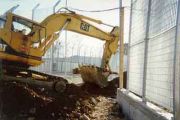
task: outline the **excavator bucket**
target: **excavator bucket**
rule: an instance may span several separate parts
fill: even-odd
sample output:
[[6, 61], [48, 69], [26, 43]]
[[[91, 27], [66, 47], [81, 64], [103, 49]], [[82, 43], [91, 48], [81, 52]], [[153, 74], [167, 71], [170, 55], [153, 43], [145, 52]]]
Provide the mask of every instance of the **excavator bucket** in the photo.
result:
[[79, 71], [84, 82], [87, 83], [92, 83], [97, 85], [102, 88], [107, 87], [108, 85], [108, 77], [110, 74], [111, 73], [107, 71], [103, 71], [103, 69], [99, 67], [93, 66], [80, 66], [79, 69], [81, 71]]

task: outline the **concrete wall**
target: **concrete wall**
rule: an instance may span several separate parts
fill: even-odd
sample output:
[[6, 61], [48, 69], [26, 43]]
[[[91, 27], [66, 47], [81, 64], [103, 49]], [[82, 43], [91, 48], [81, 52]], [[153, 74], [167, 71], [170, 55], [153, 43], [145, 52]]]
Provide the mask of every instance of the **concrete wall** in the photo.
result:
[[171, 120], [173, 116], [171, 113], [169, 113], [161, 108], [151, 103], [143, 103], [141, 98], [132, 93], [128, 92], [127, 90], [123, 89], [122, 90], [118, 89], [117, 92], [117, 102], [119, 103], [120, 107], [127, 118], [129, 120]]

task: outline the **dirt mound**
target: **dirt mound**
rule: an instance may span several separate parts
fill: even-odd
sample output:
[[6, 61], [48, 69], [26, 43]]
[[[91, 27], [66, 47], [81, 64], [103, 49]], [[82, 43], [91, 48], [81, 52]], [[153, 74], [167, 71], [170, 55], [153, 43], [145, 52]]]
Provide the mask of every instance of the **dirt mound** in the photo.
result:
[[16, 83], [5, 83], [1, 86], [2, 92], [1, 96], [3, 105], [2, 107], [3, 115], [3, 119], [6, 120], [59, 120], [68, 120], [81, 119], [85, 120], [92, 116], [91, 115], [95, 109], [95, 107], [101, 100], [101, 96], [111, 97], [115, 97], [116, 94], [117, 82], [112, 81], [114, 82], [110, 82], [110, 85], [106, 88], [99, 88], [98, 86], [89, 84], [85, 84], [81, 86], [78, 86], [74, 84], [69, 84], [65, 92], [60, 94], [52, 92], [53, 91], [47, 91], [43, 88], [39, 88], [31, 87], [27, 85]]

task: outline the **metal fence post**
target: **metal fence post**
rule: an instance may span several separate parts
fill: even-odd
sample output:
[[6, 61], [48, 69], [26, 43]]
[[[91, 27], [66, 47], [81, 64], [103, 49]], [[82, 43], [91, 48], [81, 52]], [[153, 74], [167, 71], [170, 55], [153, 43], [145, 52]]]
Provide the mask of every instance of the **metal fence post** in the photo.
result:
[[150, 20], [151, 6], [151, 0], [148, 1], [147, 17], [146, 26], [145, 37], [144, 42], [145, 46], [144, 51], [144, 58], [143, 73], [143, 81], [142, 85], [143, 83], [142, 90], [142, 96], [143, 102], [147, 103], [146, 102], [146, 97], [145, 99], [146, 95], [146, 83], [147, 69], [147, 62], [148, 58], [147, 60], [148, 54], [148, 50], [149, 36], [149, 32]]
[[129, 73], [130, 65], [129, 67], [130, 63], [130, 50], [131, 40], [131, 36], [132, 22], [132, 18], [133, 4], [133, 0], [131, 0], [130, 14], [129, 25], [129, 35], [128, 44], [128, 48], [127, 61], [127, 83], [126, 84], [128, 92], [129, 90]]
[[[67, 35], [67, 31], [65, 31], [65, 77], [67, 74], [67, 67], [66, 69], [67, 65], [67, 42], [68, 36]], [[65, 6], [67, 9], [68, 1], [67, 0], [65, 2]]]
[[6, 11], [6, 12], [1, 15], [0, 16], [2, 18], [6, 17], [6, 15], [8, 12], [12, 12], [11, 13], [15, 11], [20, 5], [19, 4], [15, 6], [14, 6]]
[[120, 49], [120, 56], [119, 54], [120, 59], [119, 74], [119, 86], [122, 90], [123, 86], [123, 79], [124, 65], [124, 7], [122, 7], [122, 0], [120, 0], [120, 6], [119, 4], [120, 8], [120, 12], [119, 10], [120, 14], [119, 12], [120, 16], [120, 28], [119, 35], [120, 33], [119, 37]]
[[[50, 69], [52, 70], [50, 70], [52, 74], [54, 70], [54, 51], [55, 53], [54, 47], [55, 47], [53, 42], [51, 49], [51, 65]], [[57, 6], [61, 1], [62, 0], [59, 0], [54, 4], [53, 9], [53, 14], [55, 14], [55, 9]]]
[[[3, 113], [2, 109], [3, 105], [2, 107], [3, 104], [2, 101], [3, 103], [2, 98], [2, 89], [1, 84], [2, 86], [3, 73], [2, 66], [3, 68], [2, 63], [2, 59], [0, 59], [0, 119], [4, 119], [1, 117], [3, 117]], [[2, 41], [0, 39], [0, 44], [2, 44]]]
[[179, 61], [180, 55], [179, 56], [180, 50], [180, 20], [179, 22], [180, 18], [180, 0], [178, 0], [177, 16], [176, 21], [176, 32], [175, 36], [174, 51], [174, 57], [173, 72], [173, 108], [174, 120], [179, 120], [180, 118], [180, 78], [179, 80], [180, 76], [179, 74], [180, 72], [180, 59]]
[[34, 20], [34, 15], [35, 11], [39, 6], [41, 4], [38, 3], [32, 10], [32, 20]]
[[50, 72], [53, 73], [54, 67], [54, 44], [53, 42], [51, 49], [50, 53], [51, 51], [51, 59], [50, 64], [51, 68], [50, 66]]
[[61, 1], [62, 0], [58, 0], [53, 7], [53, 12], [55, 15], [56, 10], [55, 12], [56, 9], [55, 9], [57, 6]]

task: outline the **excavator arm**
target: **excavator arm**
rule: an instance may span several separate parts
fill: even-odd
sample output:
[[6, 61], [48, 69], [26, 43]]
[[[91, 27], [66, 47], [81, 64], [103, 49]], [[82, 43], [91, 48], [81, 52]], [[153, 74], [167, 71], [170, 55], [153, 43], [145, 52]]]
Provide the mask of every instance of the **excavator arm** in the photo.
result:
[[[117, 49], [118, 45], [118, 35], [119, 29], [118, 27], [114, 27], [110, 33], [106, 32], [97, 27], [95, 27], [92, 23], [100, 24], [102, 23], [101, 21], [90, 18], [80, 15], [73, 13], [62, 13], [58, 14], [54, 14], [48, 17], [43, 21], [39, 24], [47, 29], [41, 29], [41, 37], [46, 38], [41, 44], [38, 49], [40, 48], [42, 52], [40, 55], [41, 56], [48, 49], [43, 49], [48, 47], [48, 48], [53, 44], [55, 39], [58, 39], [55, 36], [59, 35], [59, 32], [63, 31], [61, 30], [66, 30], [71, 31], [99, 39], [105, 41], [105, 45], [104, 50], [101, 67], [108, 67], [109, 60], [111, 57], [111, 55], [115, 53]], [[35, 42], [39, 37], [39, 30], [34, 29], [35, 34], [33, 36], [31, 40]], [[33, 54], [34, 52], [30, 53]]]

